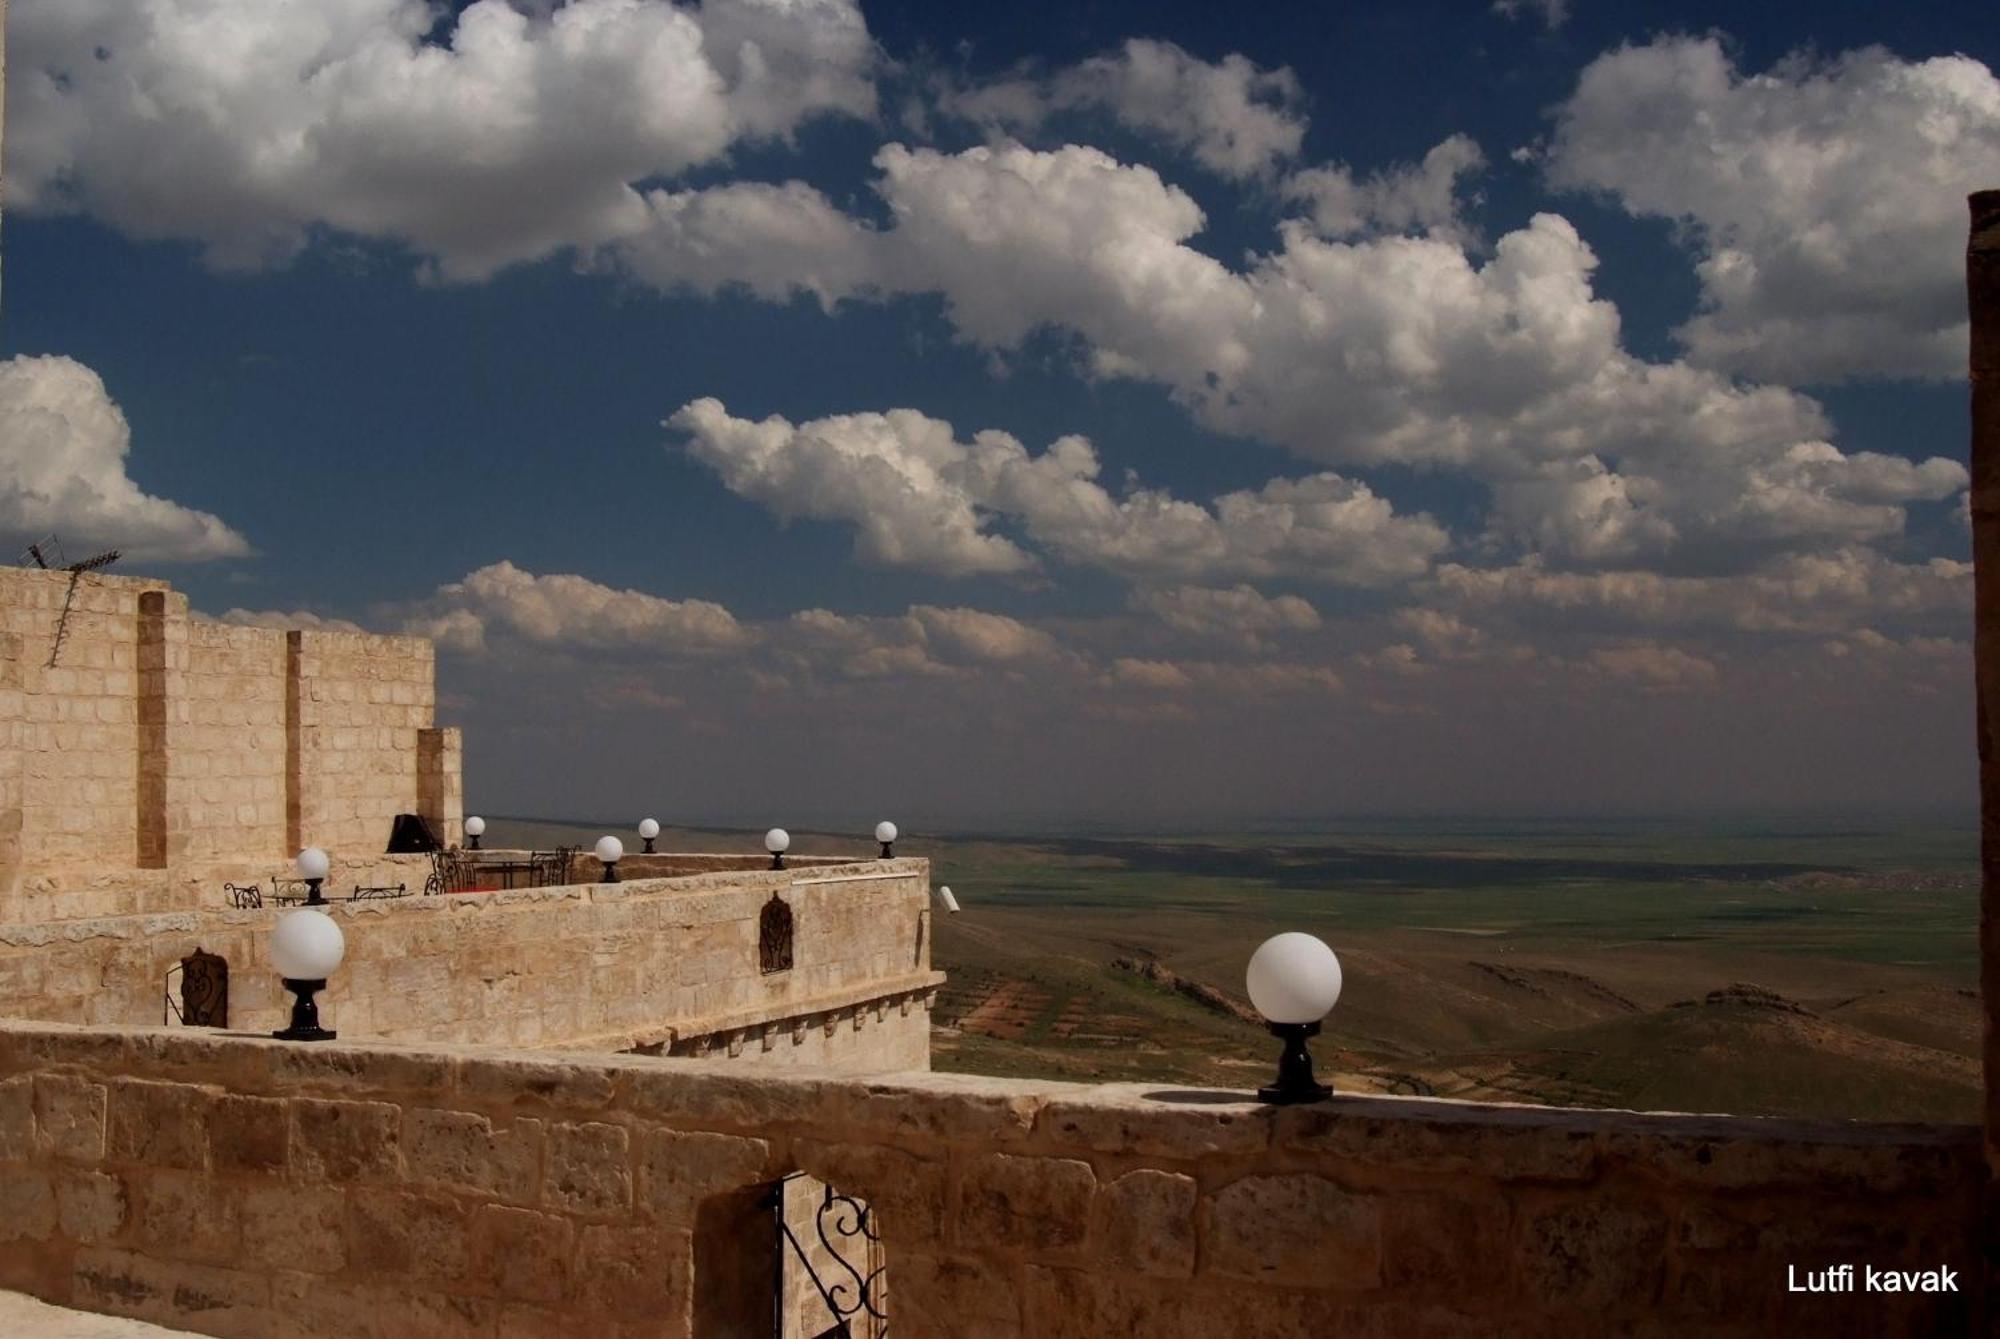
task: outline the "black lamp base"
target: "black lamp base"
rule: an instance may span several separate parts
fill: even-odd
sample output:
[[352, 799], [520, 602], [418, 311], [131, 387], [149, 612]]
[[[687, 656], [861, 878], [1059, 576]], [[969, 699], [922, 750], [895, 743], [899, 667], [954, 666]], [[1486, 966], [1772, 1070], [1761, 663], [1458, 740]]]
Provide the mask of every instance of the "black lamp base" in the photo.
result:
[[272, 1033], [275, 1039], [298, 1041], [315, 1041], [334, 1040], [337, 1035], [336, 1031], [321, 1028], [314, 995], [325, 987], [325, 980], [299, 980], [284, 978], [283, 985], [295, 995], [289, 1027]]
[[481, 835], [477, 834], [472, 834], [467, 837], [469, 850], [481, 850]]
[[604, 874], [603, 883], [620, 883], [620, 877], [618, 871], [618, 862], [614, 861], [603, 865]]
[[1332, 1096], [1332, 1088], [1315, 1080], [1311, 1058], [1306, 1048], [1306, 1039], [1321, 1032], [1320, 1022], [1307, 1024], [1267, 1024], [1268, 1030], [1286, 1043], [1279, 1062], [1277, 1082], [1257, 1090], [1260, 1102], [1278, 1105], [1308, 1103], [1326, 1100]]
[[782, 870], [786, 868], [784, 861], [784, 857], [782, 853], [773, 853], [770, 868], [773, 870]]
[[308, 890], [308, 894], [303, 905], [312, 906], [319, 906], [328, 904], [322, 893], [323, 878], [309, 878], [305, 880]]
[[888, 842], [882, 842], [881, 847], [880, 858], [885, 859], [893, 858], [893, 844]]
[[650, 854], [656, 853], [655, 848], [655, 838], [645, 838], [644, 841], [643, 853]]

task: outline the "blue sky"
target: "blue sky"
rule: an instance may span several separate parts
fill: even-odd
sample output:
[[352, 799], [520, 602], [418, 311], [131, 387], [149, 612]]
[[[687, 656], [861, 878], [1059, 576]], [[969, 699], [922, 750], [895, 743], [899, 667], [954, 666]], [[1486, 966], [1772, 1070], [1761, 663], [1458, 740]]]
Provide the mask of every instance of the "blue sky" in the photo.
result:
[[487, 3], [14, 0], [9, 19], [0, 419], [0, 538], [121, 543], [218, 617], [330, 619], [439, 637], [447, 717], [466, 725], [472, 803], [497, 811], [845, 821], [884, 808], [955, 827], [1065, 815], [1153, 823], [1382, 811], [1955, 807], [1970, 803], [1962, 312], [1951, 308], [1967, 190], [2000, 183], [2000, 39], [1974, 6], [1541, 5], [973, 7], [761, 0]]

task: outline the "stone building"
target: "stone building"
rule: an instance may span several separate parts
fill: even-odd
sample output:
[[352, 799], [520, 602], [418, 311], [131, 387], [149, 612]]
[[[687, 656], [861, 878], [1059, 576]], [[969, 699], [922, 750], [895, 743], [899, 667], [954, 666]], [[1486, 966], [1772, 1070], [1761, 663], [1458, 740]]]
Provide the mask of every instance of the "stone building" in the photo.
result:
[[[387, 851], [398, 815], [418, 814], [446, 845], [457, 845], [463, 821], [459, 732], [434, 725], [434, 649], [421, 638], [236, 626], [189, 615], [183, 595], [147, 578], [0, 568], [0, 1016], [80, 1023], [149, 1025], [172, 1013], [173, 977], [199, 951], [229, 971], [227, 1024], [267, 1030], [282, 1025], [287, 1000], [265, 963], [278, 894], [297, 850], [318, 845], [335, 861], [326, 886], [351, 945], [338, 988], [323, 1003], [330, 1024], [351, 1037], [741, 1056], [759, 1062], [894, 1070], [928, 1068], [928, 1006], [940, 978], [929, 969], [927, 867], [923, 861], [794, 859], [790, 871], [764, 870], [761, 856], [630, 856], [620, 883], [605, 883], [594, 857], [575, 855], [569, 877], [508, 891], [426, 894], [434, 857]], [[759, 949], [781, 924], [789, 965], [768, 971]], [[250, 887], [267, 906], [236, 905]], [[354, 898], [355, 888], [400, 894]]]

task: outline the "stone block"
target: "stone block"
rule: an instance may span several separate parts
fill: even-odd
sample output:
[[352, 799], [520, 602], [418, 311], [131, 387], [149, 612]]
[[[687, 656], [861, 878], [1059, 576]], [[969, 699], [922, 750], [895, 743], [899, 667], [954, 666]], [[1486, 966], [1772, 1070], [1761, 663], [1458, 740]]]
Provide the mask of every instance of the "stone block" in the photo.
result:
[[573, 1225], [561, 1216], [500, 1205], [485, 1205], [475, 1212], [470, 1228], [473, 1259], [471, 1277], [498, 1298], [555, 1303], [564, 1297], [568, 1279]]
[[1385, 1286], [1416, 1288], [1447, 1288], [1459, 1300], [1499, 1287], [1509, 1266], [1511, 1201], [1496, 1190], [1483, 1195], [1397, 1194], [1382, 1196]]
[[693, 1224], [700, 1200], [753, 1185], [765, 1180], [770, 1156], [769, 1144], [761, 1139], [709, 1133], [654, 1130], [645, 1134], [641, 1157], [640, 1197], [643, 1208], [661, 1221], [673, 1224]]
[[463, 1202], [444, 1194], [359, 1188], [347, 1193], [345, 1255], [355, 1273], [387, 1278], [407, 1276], [440, 1280], [458, 1280], [466, 1275], [469, 1258], [468, 1225], [470, 1210]]
[[[972, 1140], [1005, 1146], [1024, 1143], [1034, 1129], [1046, 1100], [1017, 1081], [972, 1075], [926, 1074], [920, 1084], [903, 1084], [891, 1080], [844, 1084], [822, 1092], [817, 1125], [835, 1124], [897, 1140], [910, 1138]], [[871, 1043], [867, 1032], [859, 1038], [843, 1029], [842, 1042], [848, 1048]]]
[[876, 1230], [892, 1242], [928, 1245], [941, 1241], [947, 1198], [946, 1164], [878, 1145], [801, 1141], [792, 1150], [802, 1170], [840, 1192], [869, 1204]]
[[160, 1171], [138, 1182], [139, 1208], [137, 1218], [137, 1237], [151, 1255], [163, 1259], [227, 1265], [237, 1257], [241, 1244], [241, 1202], [237, 1194], [199, 1174], [177, 1171]]
[[1378, 1286], [1381, 1275], [1381, 1208], [1378, 1200], [1347, 1191], [1326, 1178], [1306, 1173], [1248, 1176], [1227, 1184], [1212, 1196], [1206, 1233], [1207, 1272], [1275, 1284], [1358, 1291]]
[[[1416, 1329], [1394, 1329], [1372, 1323], [1366, 1312], [1329, 1294], [1228, 1284], [1206, 1279], [1173, 1286], [1162, 1281], [1103, 1272], [1029, 1266], [1020, 1295], [1026, 1334], [1036, 1336], [1157, 1336], [1161, 1339], [1208, 1339], [1212, 1336], [1255, 1336], [1259, 1339], [1324, 1339], [1328, 1336], [1380, 1339], [1427, 1333]], [[1469, 1328], [1442, 1332], [1470, 1335], [1495, 1332]]]
[[[415, 1049], [389, 1051], [382, 1048], [340, 1045], [287, 1046], [270, 1054], [268, 1061], [273, 1080], [308, 1083], [315, 1087], [355, 1090], [357, 1094], [383, 1091], [434, 1092], [447, 1089], [451, 1084], [455, 1059], [447, 1053]], [[400, 875], [386, 879], [390, 884], [403, 880]], [[347, 992], [351, 997], [357, 990], [350, 984]], [[350, 954], [362, 945], [350, 944]], [[350, 939], [359, 938], [350, 930]]]
[[36, 1155], [36, 1136], [33, 1081], [32, 1075], [20, 1075], [0, 1083], [0, 1161], [30, 1161]]
[[1492, 1180], [1581, 1181], [1595, 1175], [1599, 1151], [1595, 1113], [1551, 1115], [1529, 1111], [1463, 1112], [1442, 1104], [1408, 1100], [1338, 1096], [1329, 1102], [1281, 1108], [1273, 1115], [1272, 1148], [1300, 1155], [1329, 1155], [1370, 1166], [1398, 1171], [1473, 1175]]
[[500, 1307], [492, 1299], [381, 1286], [372, 1280], [348, 1280], [301, 1274], [280, 1274], [272, 1281], [273, 1306], [292, 1322], [288, 1331], [353, 1339], [491, 1339]]
[[[459, 1066], [457, 1091], [468, 1098], [511, 1103], [529, 1098], [566, 1110], [599, 1108], [609, 1103], [613, 1090], [613, 1074], [600, 1063], [578, 1059], [527, 1059], [511, 1056], [503, 1061], [468, 1055]], [[537, 937], [548, 933], [548, 923], [535, 917], [521, 917], [522, 926]]]
[[1611, 1132], [1601, 1139], [1608, 1159], [1707, 1190], [1781, 1189], [1842, 1190], [1855, 1195], [1938, 1194], [1963, 1185], [1978, 1170], [1976, 1151], [1963, 1141], [1947, 1141], [1931, 1131], [1860, 1132], [1841, 1139], [1801, 1138], [1808, 1130], [1780, 1123], [1770, 1134], [1753, 1135], [1719, 1120], [1689, 1120], [1680, 1124]]
[[1117, 1178], [1100, 1189], [1096, 1207], [1098, 1249], [1106, 1260], [1119, 1268], [1145, 1274], [1181, 1277], [1193, 1274], [1196, 1257], [1194, 1217], [1199, 1192], [1194, 1179], [1185, 1175], [1140, 1168]]
[[1643, 1307], [1659, 1297], [1665, 1276], [1664, 1255], [1668, 1237], [1667, 1216], [1656, 1206], [1595, 1196], [1585, 1199], [1571, 1199], [1533, 1213], [1526, 1222], [1516, 1274], [1517, 1285], [1534, 1297], [1561, 1298], [1586, 1309], [1618, 1304]]
[[[1068, 1148], [1190, 1161], [1211, 1156], [1259, 1155], [1270, 1145], [1272, 1108], [1246, 1100], [1233, 1104], [1220, 1101], [1173, 1102], [1147, 1096], [1151, 1093], [1172, 1092], [1157, 1085], [1125, 1084], [1087, 1090], [1087, 1096], [1051, 1098], [1041, 1110], [1036, 1131]], [[1201, 1094], [1221, 1098], [1226, 1094]]]
[[546, 1205], [585, 1215], [623, 1213], [631, 1208], [633, 1192], [629, 1133], [624, 1127], [600, 1122], [571, 1123], [557, 1122], [548, 1127], [547, 1164], [542, 1197]]
[[635, 1320], [651, 1317], [664, 1318], [689, 1310], [691, 1244], [687, 1232], [659, 1227], [638, 1227], [586, 1224], [578, 1229], [569, 1293], [570, 1302], [590, 1314]]
[[544, 1122], [521, 1118], [498, 1130], [487, 1116], [478, 1113], [414, 1107], [405, 1116], [406, 1153], [411, 1180], [525, 1206], [537, 1203], [544, 1141]]
[[226, 1094], [215, 1097], [208, 1106], [207, 1135], [210, 1162], [214, 1171], [280, 1173], [288, 1166], [291, 1124], [287, 1105], [283, 1100]]
[[107, 1314], [136, 1317], [169, 1325], [198, 1322], [204, 1332], [221, 1335], [250, 1336], [294, 1332], [286, 1318], [270, 1310], [271, 1282], [263, 1273], [220, 1268], [182, 1261], [160, 1260], [145, 1254], [104, 1247], [80, 1248], [73, 1267], [71, 1306]]
[[398, 1180], [403, 1175], [400, 1143], [402, 1110], [391, 1103], [297, 1099], [291, 1102], [291, 1163], [295, 1175], [302, 1179], [341, 1182]]
[[58, 1220], [56, 1195], [50, 1176], [44, 1169], [27, 1167], [0, 1167], [0, 1240], [45, 1240], [54, 1234]]
[[964, 1172], [957, 1225], [959, 1244], [976, 1249], [999, 1247], [1041, 1252], [1074, 1249], [1084, 1244], [1097, 1181], [1089, 1163], [1071, 1159], [992, 1154], [974, 1159]]
[[208, 1095], [201, 1089], [187, 1085], [115, 1078], [108, 1083], [107, 1150], [109, 1159], [158, 1167], [201, 1170], [207, 1166], [206, 1122]]
[[39, 1146], [43, 1153], [63, 1160], [96, 1161], [103, 1157], [105, 1140], [106, 1094], [103, 1084], [69, 1076], [44, 1074], [35, 1077], [35, 1103]]
[[888, 1305], [894, 1329], [918, 1334], [962, 1336], [966, 1339], [1019, 1339], [1023, 1334], [1015, 1265], [992, 1257], [950, 1258], [898, 1251], [890, 1261]]
[[88, 1169], [65, 1168], [56, 1172], [54, 1178], [59, 1226], [64, 1236], [75, 1242], [89, 1244], [109, 1241], [123, 1230], [129, 1215], [129, 1197], [124, 1184], [118, 1177]]
[[271, 1269], [336, 1274], [346, 1267], [345, 1236], [345, 1197], [339, 1189], [265, 1185], [246, 1188], [242, 1198], [243, 1258]]

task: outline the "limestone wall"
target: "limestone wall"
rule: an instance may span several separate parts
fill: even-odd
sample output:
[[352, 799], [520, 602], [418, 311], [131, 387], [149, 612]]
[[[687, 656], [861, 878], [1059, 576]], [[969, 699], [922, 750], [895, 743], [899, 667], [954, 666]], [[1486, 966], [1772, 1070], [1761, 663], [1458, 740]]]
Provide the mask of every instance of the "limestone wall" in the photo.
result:
[[434, 703], [434, 651], [427, 639], [302, 630], [287, 633], [291, 672], [286, 682], [294, 702], [291, 723], [295, 784], [289, 817], [292, 849], [313, 843], [331, 849], [383, 849], [397, 812], [420, 812], [419, 732], [431, 726]]
[[456, 730], [434, 728], [434, 654], [424, 639], [226, 626], [190, 615], [184, 597], [147, 578], [0, 568], [0, 835], [0, 922], [108, 916], [197, 906], [187, 895], [215, 869], [283, 862], [308, 843], [357, 856], [383, 852], [395, 813], [416, 811], [430, 818], [446, 841], [457, 840], [462, 813], [461, 748]]
[[[138, 863], [139, 693], [139, 599], [145, 584], [85, 575], [72, 591], [68, 573], [0, 568], [0, 628], [10, 635], [14, 678], [21, 695], [18, 707], [21, 788], [18, 798], [22, 861], [66, 865], [133, 866]], [[59, 624], [65, 628], [60, 656], [50, 665]]]
[[1965, 1294], [1816, 1296], [1787, 1293], [1786, 1269], [1844, 1264], [1968, 1270], [1982, 1172], [1977, 1130], [1647, 1116], [1364, 1097], [1278, 1111], [1211, 1094], [918, 1075], [869, 1080], [745, 1073], [718, 1063], [444, 1049], [293, 1045], [181, 1031], [86, 1031], [9, 1023], [0, 1034], [0, 1283], [55, 1301], [228, 1336], [734, 1336], [768, 1316], [772, 1226], [759, 1189], [798, 1169], [872, 1202], [883, 1234], [892, 1330], [911, 1337], [1607, 1334], [1887, 1336], [1972, 1333]]
[[184, 690], [185, 722], [174, 748], [175, 771], [183, 786], [181, 824], [186, 843], [177, 854], [186, 861], [215, 861], [254, 851], [289, 857], [296, 852], [287, 827], [287, 645], [284, 631], [191, 620], [187, 627], [188, 664]]
[[[928, 1001], [940, 979], [929, 967], [928, 862], [901, 858], [811, 871], [728, 873], [546, 889], [334, 903], [327, 908], [347, 935], [347, 959], [320, 1001], [323, 1023], [353, 1036], [513, 1045], [666, 1050], [745, 1057], [766, 1064], [836, 1064], [854, 1070], [928, 1067]], [[162, 1022], [167, 972], [197, 947], [222, 956], [230, 966], [230, 1025], [255, 1031], [282, 1027], [290, 1003], [269, 966], [267, 939], [282, 910], [237, 910], [211, 905], [200, 910], [0, 927], [0, 1017], [98, 1024], [148, 1024]], [[794, 914], [794, 966], [784, 972], [760, 973], [757, 922], [772, 895], [782, 895]], [[404, 857], [402, 871], [373, 864], [370, 877], [421, 887], [426, 861]], [[343, 867], [329, 883], [337, 893], [350, 888], [358, 873]]]

